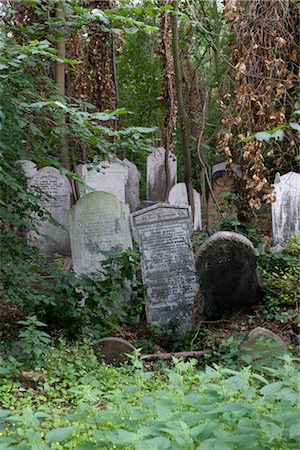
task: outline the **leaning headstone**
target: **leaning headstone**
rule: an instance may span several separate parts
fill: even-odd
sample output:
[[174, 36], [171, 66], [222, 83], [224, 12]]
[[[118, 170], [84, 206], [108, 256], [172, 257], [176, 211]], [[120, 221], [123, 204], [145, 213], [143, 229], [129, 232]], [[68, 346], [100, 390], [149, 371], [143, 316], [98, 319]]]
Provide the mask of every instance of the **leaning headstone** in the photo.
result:
[[116, 337], [107, 337], [101, 339], [97, 341], [93, 344], [93, 349], [96, 356], [98, 360], [103, 361], [109, 364], [119, 365], [129, 360], [128, 354], [130, 354], [135, 351], [135, 347], [130, 343], [124, 339]]
[[[227, 170], [227, 161], [224, 161], [213, 165], [211, 173], [212, 173], [212, 177], [216, 172], [226, 172]], [[240, 165], [234, 164], [232, 166], [233, 173], [234, 171], [240, 178], [242, 175], [240, 168]]]
[[[166, 151], [163, 147], [151, 153], [147, 158], [147, 199], [150, 201], [157, 201], [157, 202], [166, 200], [166, 176], [165, 157]], [[169, 184], [170, 189], [176, 184], [177, 180], [177, 165], [176, 156], [171, 152], [169, 152], [168, 162]]]
[[196, 268], [200, 286], [203, 290], [204, 294], [204, 311], [209, 311], [222, 312], [227, 310], [240, 309], [255, 302], [257, 293], [258, 283], [256, 271], [258, 252], [249, 240], [245, 237], [237, 233], [224, 231], [216, 233], [205, 241], [200, 247], [196, 256]]
[[93, 191], [99, 191], [109, 193], [118, 198], [121, 202], [125, 203], [125, 188], [128, 177], [128, 170], [127, 165], [119, 161], [102, 161], [96, 165], [94, 164], [81, 164], [76, 167], [76, 173], [79, 174], [82, 180], [88, 187], [86, 187], [78, 183], [79, 196], [81, 197], [86, 194]]
[[278, 173], [276, 174], [274, 186], [275, 190], [276, 200], [272, 205], [272, 216], [273, 238], [275, 244], [286, 241], [290, 237], [299, 234], [300, 212], [300, 174], [294, 172], [290, 172], [282, 176]]
[[[170, 204], [179, 205], [188, 205], [188, 197], [186, 185], [185, 183], [176, 183], [172, 188], [169, 193], [168, 200]], [[193, 188], [194, 205], [195, 209], [193, 225], [194, 225], [194, 231], [202, 230], [201, 211], [201, 203], [200, 194]]]
[[209, 192], [207, 206], [208, 228], [209, 234], [213, 234], [214, 232], [219, 231], [225, 220], [226, 221], [234, 221], [237, 217], [237, 210], [232, 204], [230, 209], [224, 195], [238, 192], [238, 180], [226, 171], [216, 171], [211, 178], [212, 192]]
[[100, 261], [107, 259], [105, 252], [119, 252], [124, 251], [132, 246], [132, 243], [129, 220], [129, 207], [111, 194], [103, 192], [92, 192], [83, 196], [70, 211], [69, 224], [73, 266], [74, 271], [78, 274], [86, 274], [95, 272], [100, 269]]
[[250, 332], [246, 341], [242, 345], [240, 349], [242, 358], [247, 364], [251, 363], [255, 365], [266, 366], [272, 367], [279, 363], [281, 364], [279, 358], [283, 356], [288, 350], [287, 344], [275, 333], [263, 327], [257, 327]]
[[35, 163], [29, 160], [18, 160], [17, 163], [19, 163], [21, 166], [23, 171], [28, 178], [32, 178], [37, 172], [37, 167]]
[[70, 243], [68, 229], [68, 212], [71, 206], [71, 195], [72, 191], [70, 183], [67, 177], [63, 175], [55, 167], [43, 167], [30, 179], [29, 186], [40, 189], [46, 195], [41, 201], [41, 207], [50, 214], [57, 224], [51, 223], [47, 220], [42, 220], [37, 217], [33, 217], [38, 229], [39, 230], [29, 232], [29, 239], [40, 247], [46, 256], [53, 256], [55, 253], [66, 256], [70, 255]]
[[142, 255], [142, 275], [143, 281], [147, 288], [146, 313], [147, 321], [154, 324], [165, 325], [172, 319], [178, 319], [181, 332], [185, 332], [192, 327], [192, 307], [198, 288], [195, 275], [195, 267], [190, 236], [192, 227], [190, 207], [180, 206], [159, 203], [131, 214], [131, 220], [134, 238], [137, 242]]
[[141, 204], [140, 200], [139, 185], [141, 175], [137, 168], [135, 164], [126, 159], [123, 162], [128, 169], [128, 176], [127, 183], [125, 187], [125, 201], [129, 206], [130, 212], [134, 212], [140, 208]]

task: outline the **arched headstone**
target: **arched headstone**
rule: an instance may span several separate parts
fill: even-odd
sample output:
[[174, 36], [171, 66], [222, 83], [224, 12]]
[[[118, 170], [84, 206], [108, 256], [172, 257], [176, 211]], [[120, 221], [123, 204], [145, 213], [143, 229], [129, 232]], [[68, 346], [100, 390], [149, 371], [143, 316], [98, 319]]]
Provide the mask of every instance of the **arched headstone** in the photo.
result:
[[[176, 183], [172, 188], [169, 193], [168, 202], [175, 205], [188, 205], [188, 197], [186, 185], [185, 183]], [[193, 226], [194, 231], [200, 230], [202, 229], [201, 212], [201, 203], [200, 194], [193, 188], [194, 203], [195, 211], [194, 217]]]
[[28, 178], [32, 178], [37, 172], [37, 167], [35, 163], [29, 160], [18, 160], [17, 163], [19, 163], [21, 166], [23, 171]]
[[60, 173], [59, 170], [53, 167], [43, 167], [30, 179], [29, 186], [36, 187], [49, 196], [49, 198], [45, 198], [40, 202], [43, 209], [50, 213], [52, 217], [59, 225], [55, 225], [47, 220], [42, 220], [37, 217], [34, 218], [38, 228], [38, 233], [34, 231], [29, 232], [29, 239], [39, 245], [46, 256], [51, 256], [57, 253], [61, 255], [70, 256], [70, 245], [68, 229], [68, 211], [71, 206], [71, 194], [72, 190], [68, 178]]
[[275, 244], [286, 241], [290, 237], [299, 234], [300, 212], [300, 174], [294, 172], [290, 172], [282, 176], [276, 174], [274, 186], [276, 196], [276, 200], [272, 205], [272, 217], [273, 239]]
[[134, 346], [123, 338], [113, 337], [106, 337], [94, 342], [93, 347], [94, 352], [98, 360], [104, 361], [108, 364], [113, 364], [117, 366], [129, 360], [128, 354], [130, 354], [135, 350]]
[[132, 243], [129, 220], [129, 207], [114, 196], [105, 192], [92, 192], [83, 196], [70, 210], [69, 223], [71, 246], [74, 271], [78, 274], [86, 274], [94, 272], [100, 269], [100, 261], [107, 259], [106, 255], [101, 252], [105, 251], [120, 252], [132, 247]]
[[102, 161], [96, 165], [92, 164], [81, 164], [76, 167], [76, 173], [79, 174], [82, 180], [89, 188], [85, 187], [78, 183], [78, 188], [80, 197], [92, 191], [99, 191], [109, 193], [118, 198], [121, 202], [125, 203], [125, 189], [128, 178], [128, 168], [124, 162], [112, 160], [114, 161]]
[[232, 232], [223, 231], [216, 233], [205, 241], [200, 247], [196, 255], [196, 270], [200, 286], [203, 290], [204, 294], [204, 311], [211, 311], [222, 312], [227, 310], [240, 309], [248, 305], [255, 304], [258, 285], [256, 272], [258, 252], [250, 241], [242, 235]]

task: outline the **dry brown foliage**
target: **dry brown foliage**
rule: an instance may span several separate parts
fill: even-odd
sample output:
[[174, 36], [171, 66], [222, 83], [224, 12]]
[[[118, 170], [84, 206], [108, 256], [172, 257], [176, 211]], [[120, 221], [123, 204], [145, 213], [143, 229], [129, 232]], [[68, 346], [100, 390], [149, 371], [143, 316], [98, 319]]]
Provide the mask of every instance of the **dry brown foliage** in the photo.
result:
[[229, 93], [220, 102], [220, 106], [226, 111], [223, 122], [227, 131], [218, 146], [226, 153], [229, 166], [234, 162], [240, 162], [244, 183], [244, 192], [249, 204], [253, 208], [259, 209], [262, 203], [270, 203], [273, 199], [273, 189], [269, 182], [269, 171], [265, 164], [265, 157], [273, 156], [273, 165], [278, 168], [284, 161], [285, 153], [296, 155], [296, 142], [291, 132], [289, 144], [284, 143], [284, 147], [280, 145], [280, 151], [276, 155], [273, 149], [261, 142], [254, 140], [242, 145], [238, 141], [257, 132], [271, 129], [290, 120], [294, 110], [299, 108], [295, 94], [295, 88], [299, 66], [297, 58], [299, 47], [299, 34], [298, 21], [299, 7], [291, 0], [286, 1], [278, 0], [253, 0], [249, 1], [233, 0], [226, 0], [225, 15], [229, 22], [229, 27], [235, 38], [231, 45], [232, 51], [231, 64], [236, 70], [236, 86], [233, 101]]

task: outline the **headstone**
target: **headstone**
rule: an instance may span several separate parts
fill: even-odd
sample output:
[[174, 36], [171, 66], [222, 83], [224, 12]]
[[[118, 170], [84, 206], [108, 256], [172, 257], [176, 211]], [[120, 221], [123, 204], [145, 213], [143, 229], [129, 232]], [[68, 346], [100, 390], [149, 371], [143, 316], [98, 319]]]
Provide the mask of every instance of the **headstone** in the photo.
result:
[[237, 216], [237, 210], [232, 206], [228, 209], [228, 204], [224, 196], [224, 193], [238, 193], [238, 181], [226, 171], [216, 171], [212, 177], [211, 182], [213, 193], [209, 192], [207, 206], [208, 210], [207, 214], [208, 218], [208, 228], [209, 234], [212, 234], [219, 230], [224, 223], [224, 221], [231, 221], [236, 220]]
[[72, 191], [70, 183], [67, 177], [63, 175], [54, 167], [43, 167], [30, 179], [29, 186], [36, 187], [49, 196], [41, 200], [41, 207], [45, 210], [50, 213], [52, 217], [60, 226], [51, 223], [47, 220], [42, 220], [36, 217], [34, 219], [38, 228], [38, 233], [34, 231], [29, 232], [29, 239], [39, 245], [46, 256], [53, 256], [55, 253], [66, 256], [70, 255], [70, 243], [68, 229], [68, 211], [71, 206], [71, 193]]
[[276, 366], [280, 357], [282, 357], [288, 350], [287, 344], [275, 333], [263, 327], [257, 327], [250, 332], [246, 341], [242, 345], [240, 349], [242, 358], [247, 364], [251, 363], [256, 365], [269, 366]]
[[126, 159], [123, 161], [128, 169], [128, 176], [127, 183], [125, 187], [125, 201], [129, 206], [130, 212], [134, 212], [140, 208], [141, 204], [140, 200], [139, 187], [140, 177], [141, 175], [137, 168], [135, 164]]
[[17, 163], [19, 163], [21, 166], [23, 171], [28, 178], [32, 178], [37, 172], [37, 168], [36, 164], [31, 161], [27, 160], [18, 160]]
[[200, 247], [196, 256], [196, 268], [200, 286], [204, 292], [204, 311], [210, 311], [222, 312], [227, 310], [240, 309], [255, 302], [258, 284], [256, 271], [258, 252], [247, 238], [237, 233], [224, 231], [216, 233], [205, 241]]
[[76, 173], [79, 174], [82, 180], [90, 188], [85, 187], [78, 183], [79, 196], [81, 197], [87, 193], [94, 191], [100, 191], [112, 194], [124, 203], [125, 201], [125, 188], [128, 177], [128, 169], [125, 164], [119, 161], [103, 161], [96, 165], [92, 164], [81, 164], [76, 167]]
[[286, 241], [290, 237], [299, 234], [300, 210], [300, 174], [294, 172], [290, 172], [282, 176], [276, 174], [274, 186], [275, 190], [276, 200], [272, 205], [272, 216], [273, 238], [275, 244]]
[[[185, 183], [176, 183], [172, 188], [169, 193], [168, 200], [170, 204], [179, 205], [188, 205], [188, 197], [186, 185]], [[201, 212], [201, 203], [200, 194], [193, 188], [194, 205], [195, 209], [193, 225], [194, 231], [200, 230], [202, 229]]]
[[[226, 172], [227, 170], [227, 161], [224, 161], [213, 165], [212, 168], [212, 176], [217, 172]], [[234, 171], [240, 178], [242, 175], [240, 168], [240, 165], [234, 164], [232, 166], [233, 173]]]
[[[147, 199], [151, 201], [162, 201], [166, 200], [166, 176], [165, 157], [166, 151], [163, 147], [151, 153], [147, 158]], [[177, 180], [177, 165], [176, 156], [171, 152], [169, 152], [168, 163], [169, 176], [170, 184], [170, 189], [176, 184]]]
[[141, 262], [143, 282], [147, 287], [146, 314], [147, 321], [154, 324], [165, 325], [172, 319], [178, 319], [181, 332], [185, 332], [192, 327], [192, 307], [198, 288], [195, 275], [195, 267], [190, 236], [192, 227], [190, 207], [159, 203], [131, 214], [131, 221], [134, 238], [137, 242], [142, 255]]
[[129, 360], [128, 354], [130, 354], [135, 351], [135, 347], [130, 343], [124, 339], [116, 337], [106, 337], [108, 338], [103, 338], [97, 341], [93, 344], [93, 349], [97, 359], [104, 361], [108, 364], [113, 364], [117, 366]]
[[69, 222], [71, 246], [74, 271], [78, 274], [86, 274], [95, 272], [100, 269], [100, 261], [105, 260], [107, 256], [100, 252], [119, 252], [124, 251], [132, 246], [132, 243], [129, 220], [129, 207], [111, 194], [103, 192], [92, 192], [83, 196], [70, 211]]

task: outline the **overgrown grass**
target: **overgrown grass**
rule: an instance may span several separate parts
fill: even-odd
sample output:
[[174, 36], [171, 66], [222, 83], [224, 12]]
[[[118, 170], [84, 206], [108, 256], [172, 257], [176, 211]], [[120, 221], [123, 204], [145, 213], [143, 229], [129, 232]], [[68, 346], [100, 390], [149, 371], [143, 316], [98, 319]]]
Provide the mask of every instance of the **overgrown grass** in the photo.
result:
[[262, 373], [246, 367], [235, 370], [214, 365], [199, 371], [194, 360], [186, 362], [174, 359], [173, 365], [156, 371], [146, 366], [140, 358], [134, 355], [131, 365], [116, 368], [98, 363], [88, 344], [67, 347], [62, 342], [59, 348], [49, 348], [41, 366], [32, 371], [24, 372], [19, 376], [7, 376], [2, 379], [0, 390], [0, 420], [1, 426], [0, 449], [137, 449], [142, 450], [185, 449], [299, 449], [299, 440], [297, 389], [297, 372], [295, 362], [288, 356], [281, 360], [276, 369], [264, 369]]

